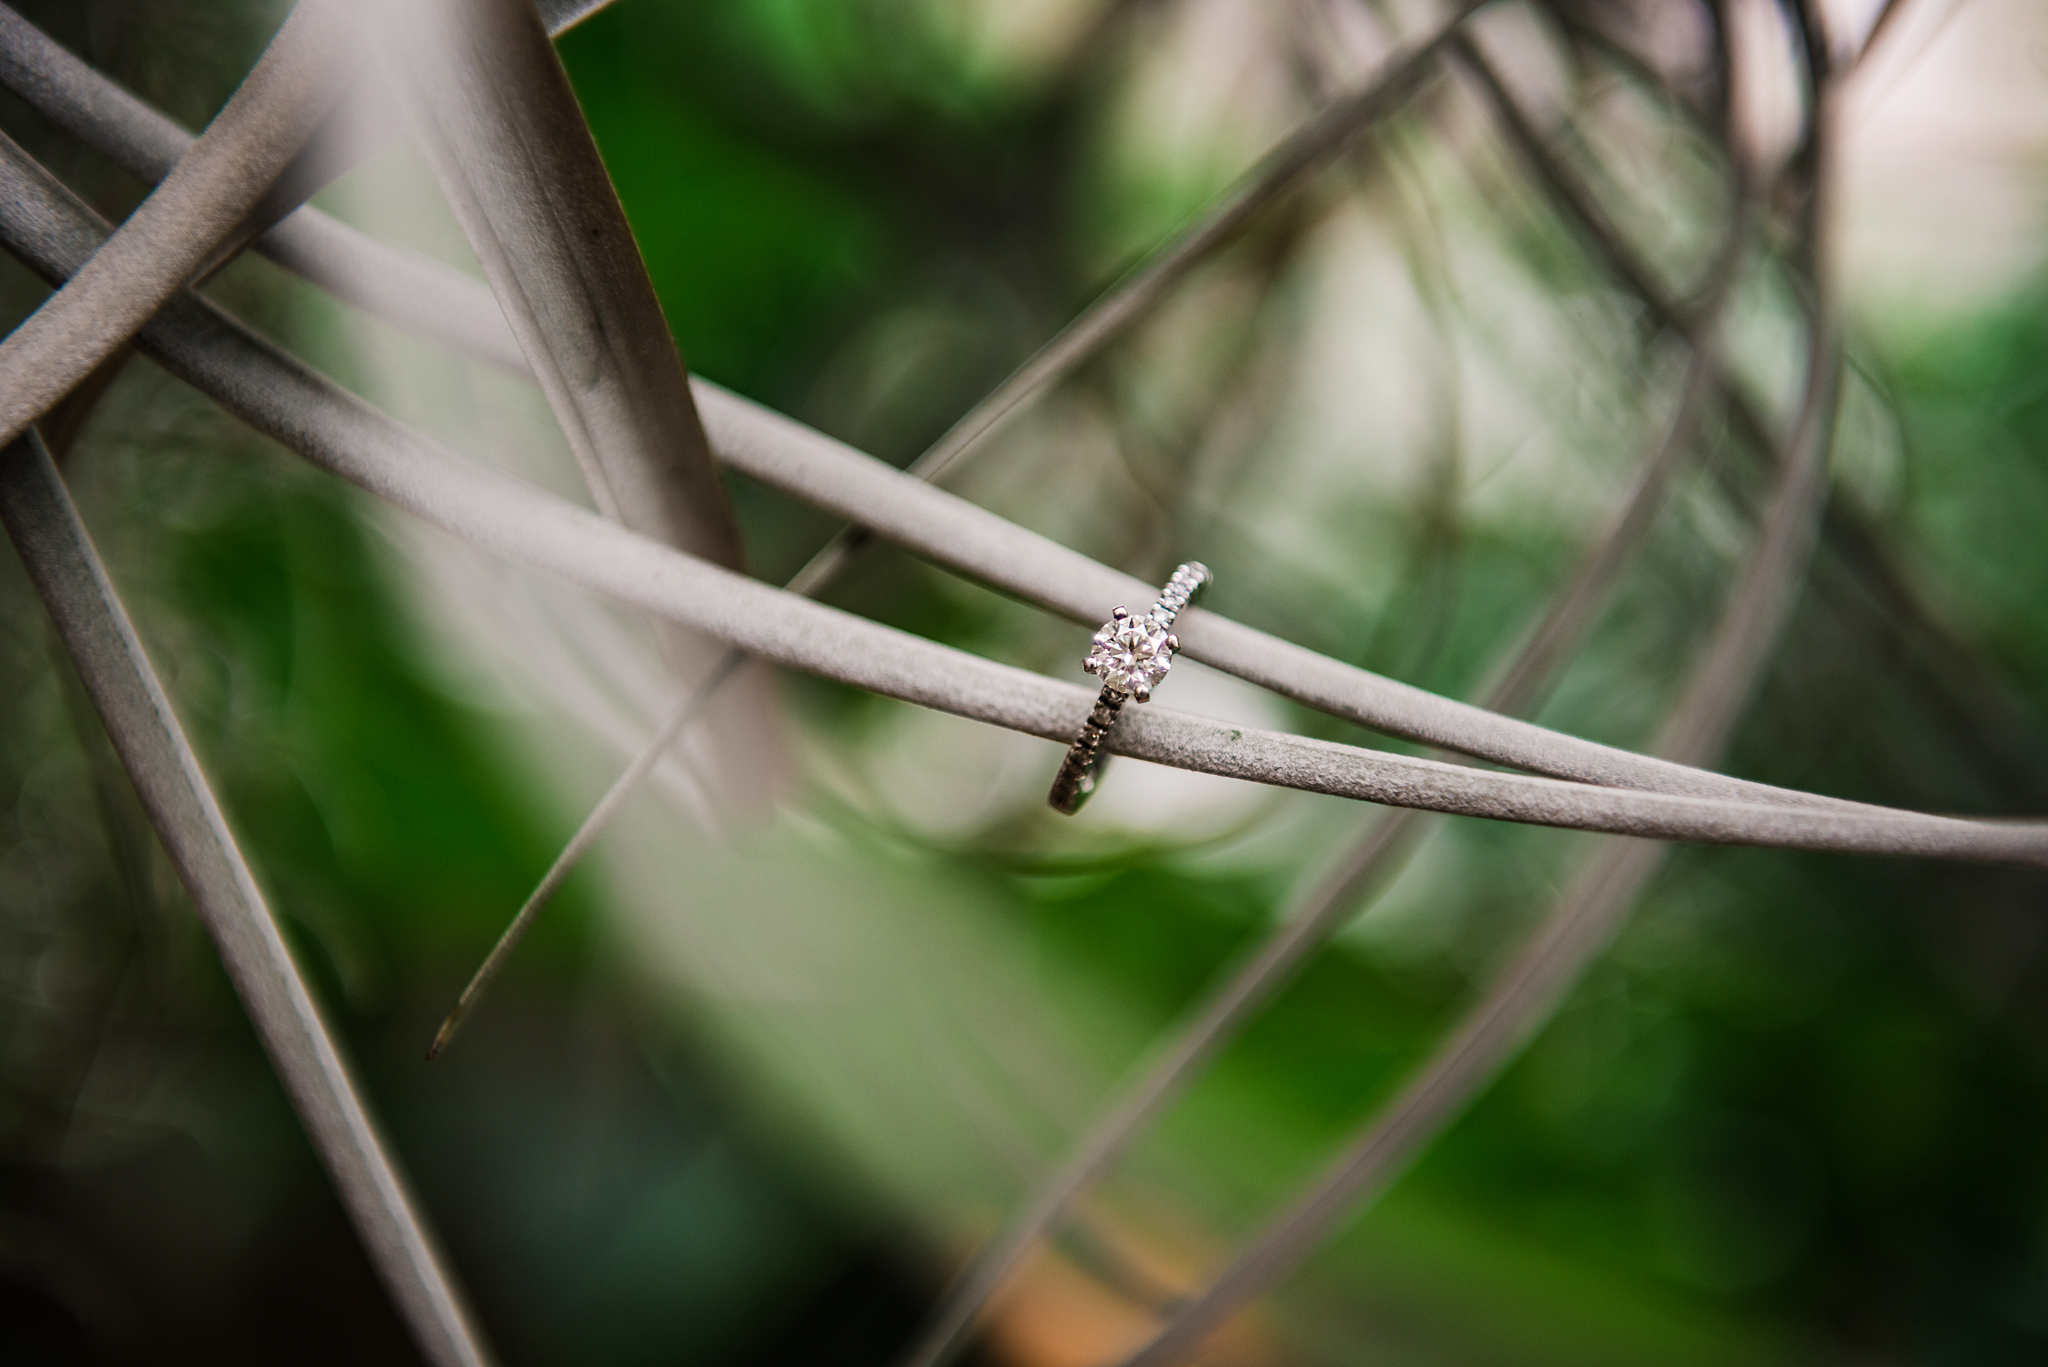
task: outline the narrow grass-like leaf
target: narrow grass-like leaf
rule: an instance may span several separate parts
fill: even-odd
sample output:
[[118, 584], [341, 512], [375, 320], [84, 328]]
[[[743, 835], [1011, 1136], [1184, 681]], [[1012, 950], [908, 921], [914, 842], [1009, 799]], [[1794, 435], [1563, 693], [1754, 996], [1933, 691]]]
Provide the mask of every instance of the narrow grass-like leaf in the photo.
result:
[[304, 144], [337, 87], [352, 38], [340, 0], [302, 0], [227, 105], [169, 175], [90, 261], [0, 344], [0, 446], [9, 443], [127, 340], [160, 305], [188, 283], [240, 226], [250, 209]]
[[364, 1243], [428, 1360], [444, 1367], [481, 1367], [490, 1360], [461, 1296], [337, 1046], [222, 815], [219, 805], [46, 449], [33, 431], [0, 453], [0, 514], [159, 836], [219, 952], [239, 995]]
[[[402, 0], [386, 7], [376, 32], [384, 69], [408, 106], [413, 127], [602, 511], [637, 532], [731, 569], [742, 565], [738, 530], [710, 453], [683, 366], [620, 204], [554, 48], [530, 0]], [[764, 671], [722, 692], [700, 733], [717, 771], [716, 790], [745, 808], [759, 809], [787, 777], [772, 680]], [[700, 636], [666, 622], [663, 633], [668, 656], [688, 687], [703, 678], [718, 652]]]

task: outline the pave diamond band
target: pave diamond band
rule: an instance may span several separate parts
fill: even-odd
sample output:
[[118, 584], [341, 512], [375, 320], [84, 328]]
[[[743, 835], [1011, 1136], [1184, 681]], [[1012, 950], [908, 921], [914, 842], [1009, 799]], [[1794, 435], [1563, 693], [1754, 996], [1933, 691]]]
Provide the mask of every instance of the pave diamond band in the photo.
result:
[[1213, 576], [1200, 562], [1190, 562], [1177, 568], [1150, 611], [1138, 616], [1119, 606], [1096, 635], [1082, 668], [1102, 679], [1103, 689], [1057, 774], [1048, 797], [1049, 806], [1067, 815], [1077, 811], [1094, 790], [1109, 756], [1100, 753], [1100, 747], [1126, 701], [1146, 702], [1167, 673], [1180, 643], [1170, 630], [1177, 615], [1205, 589]]

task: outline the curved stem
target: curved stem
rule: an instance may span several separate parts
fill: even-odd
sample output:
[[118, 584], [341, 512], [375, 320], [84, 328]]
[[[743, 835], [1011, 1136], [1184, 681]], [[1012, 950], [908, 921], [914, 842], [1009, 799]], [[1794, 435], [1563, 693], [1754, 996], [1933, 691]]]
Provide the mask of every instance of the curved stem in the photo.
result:
[[[1320, 1174], [1286, 1205], [1203, 1291], [1180, 1306], [1154, 1340], [1126, 1359], [1122, 1367], [1164, 1367], [1189, 1355], [1238, 1310], [1279, 1281], [1399, 1175], [1502, 1070], [1550, 1016], [1587, 966], [1610, 943], [1642, 887], [1663, 863], [1667, 850], [1653, 842], [1605, 842], [1585, 864], [1531, 939], [1399, 1093], [1365, 1123]], [[1718, 756], [1784, 623], [1816, 535], [1825, 496], [1841, 370], [1841, 341], [1825, 274], [1816, 277], [1816, 309], [1810, 328], [1806, 384], [1799, 414], [1756, 547], [1703, 656], [1660, 736], [1660, 751], [1677, 762], [1706, 763]], [[1825, 265], [1828, 229], [1831, 84], [1823, 78], [1815, 91], [1815, 213], [1809, 227], [1817, 260]]]
[[1395, 110], [1434, 73], [1441, 48], [1487, 0], [1456, 0], [1448, 17], [1427, 37], [1402, 50], [1363, 88], [1330, 104], [1278, 145], [1203, 212], [1064, 327], [907, 468], [910, 473], [936, 481], [1021, 405], [1042, 393], [1152, 308], [1189, 272], [1237, 237], [1254, 219], [1336, 156], [1351, 140]]

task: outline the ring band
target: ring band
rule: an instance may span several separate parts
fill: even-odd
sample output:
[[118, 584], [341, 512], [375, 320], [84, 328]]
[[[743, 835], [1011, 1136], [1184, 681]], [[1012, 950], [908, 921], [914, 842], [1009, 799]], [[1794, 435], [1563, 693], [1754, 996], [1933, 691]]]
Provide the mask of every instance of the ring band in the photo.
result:
[[1181, 642], [1169, 631], [1177, 615], [1205, 590], [1213, 576], [1200, 562], [1189, 562], [1177, 568], [1150, 611], [1140, 617], [1119, 606], [1097, 634], [1082, 668], [1103, 679], [1102, 692], [1068, 752], [1049, 793], [1048, 804], [1063, 814], [1075, 814], [1093, 792], [1109, 759], [1099, 748], [1127, 700], [1145, 702], [1166, 674]]

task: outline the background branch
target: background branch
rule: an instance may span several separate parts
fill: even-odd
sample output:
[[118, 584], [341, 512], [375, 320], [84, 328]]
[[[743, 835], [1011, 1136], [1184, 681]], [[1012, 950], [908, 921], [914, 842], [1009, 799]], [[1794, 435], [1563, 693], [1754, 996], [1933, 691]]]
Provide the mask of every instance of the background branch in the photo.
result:
[[1382, 121], [1434, 73], [1438, 51], [1487, 0], [1456, 0], [1442, 26], [1388, 60], [1381, 72], [1360, 90], [1331, 103], [1277, 146], [1204, 210], [1196, 221], [1180, 231], [1074, 319], [950, 429], [909, 468], [934, 481], [1019, 406], [1049, 388], [1130, 325], [1150, 312], [1190, 271], [1235, 239], [1252, 221], [1338, 155], [1358, 134]]
[[[1124, 1367], [1162, 1367], [1187, 1356], [1239, 1309], [1277, 1283], [1428, 1147], [1546, 1022], [1588, 965], [1612, 940], [1637, 896], [1668, 854], [1659, 844], [1606, 841], [1593, 853], [1527, 944], [1414, 1076], [1198, 1295], [1174, 1311], [1156, 1338], [1128, 1359]], [[1841, 377], [1841, 341], [1825, 276], [1816, 277], [1804, 396], [1776, 489], [1752, 554], [1705, 651], [1659, 737], [1659, 751], [1678, 762], [1712, 763], [1744, 708], [1787, 616], [1816, 535], [1827, 479]], [[1814, 93], [1812, 254], [1824, 272], [1830, 226], [1830, 86], [1823, 66]]]
[[[1897, 641], [1894, 654], [1904, 675], [2013, 810], [2030, 810], [2048, 801], [2048, 739], [2039, 720], [1926, 605], [1867, 513], [1846, 490], [1829, 499], [1822, 512], [1820, 555], [1814, 567], [1814, 586], [1847, 621], [1871, 620], [1881, 634]], [[1478, 48], [1464, 43], [1456, 54], [1478, 83], [1532, 179], [1600, 265], [1643, 303], [1651, 325], [1695, 343], [1697, 324], [1607, 217], [1588, 187], [1542, 135]], [[1776, 464], [1778, 445], [1755, 397], [1724, 365], [1720, 372], [1720, 399], [1742, 451], [1766, 469]], [[1732, 506], [1749, 518], [1761, 517], [1756, 499], [1718, 462], [1712, 469]]]

